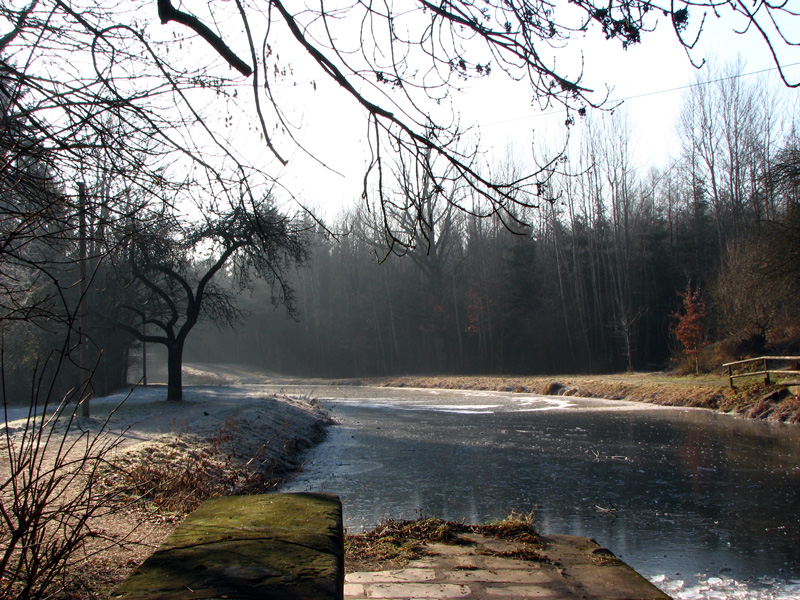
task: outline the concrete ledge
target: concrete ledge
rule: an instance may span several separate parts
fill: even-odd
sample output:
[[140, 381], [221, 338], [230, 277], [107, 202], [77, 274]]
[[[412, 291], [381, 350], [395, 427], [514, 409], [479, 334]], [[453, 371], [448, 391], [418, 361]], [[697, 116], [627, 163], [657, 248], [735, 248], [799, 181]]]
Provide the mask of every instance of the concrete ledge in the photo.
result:
[[561, 574], [573, 589], [578, 597], [588, 600], [629, 600], [633, 599], [652, 600], [670, 600], [669, 596], [662, 592], [636, 571], [619, 559], [610, 550], [600, 547], [593, 539], [564, 535], [543, 536], [546, 556], [561, 568]]
[[542, 536], [543, 548], [536, 547], [533, 561], [518, 552], [525, 549], [526, 544], [479, 534], [465, 533], [459, 535], [461, 544], [427, 543], [427, 556], [411, 562], [408, 567], [394, 570], [349, 573], [346, 577], [345, 600], [671, 600], [666, 595], [607, 550], [588, 538], [569, 536]]
[[204, 501], [125, 582], [114, 591], [113, 597], [122, 600], [187, 600], [221, 598], [233, 600], [339, 600], [343, 598], [344, 558], [341, 504], [337, 495], [302, 493], [298, 494], [273, 494], [217, 498]]

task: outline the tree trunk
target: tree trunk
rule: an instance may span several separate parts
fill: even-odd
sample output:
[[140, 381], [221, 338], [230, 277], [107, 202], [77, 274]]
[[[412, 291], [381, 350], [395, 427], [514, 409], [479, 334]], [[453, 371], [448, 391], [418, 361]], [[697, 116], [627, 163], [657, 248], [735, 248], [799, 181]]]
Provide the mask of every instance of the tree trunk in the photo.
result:
[[179, 342], [175, 342], [174, 344], [167, 347], [168, 355], [168, 370], [167, 401], [182, 401], [182, 361], [183, 343]]

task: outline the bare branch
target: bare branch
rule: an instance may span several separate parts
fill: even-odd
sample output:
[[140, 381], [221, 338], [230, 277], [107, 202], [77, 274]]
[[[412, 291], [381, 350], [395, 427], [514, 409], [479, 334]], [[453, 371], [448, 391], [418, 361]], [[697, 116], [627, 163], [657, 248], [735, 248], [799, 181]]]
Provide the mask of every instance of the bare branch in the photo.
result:
[[170, 0], [157, 0], [158, 10], [162, 25], [172, 20], [188, 27], [194, 31], [210, 44], [218, 53], [224, 59], [234, 68], [246, 77], [250, 76], [254, 70], [248, 64], [243, 61], [224, 43], [222, 39], [198, 19], [191, 15], [174, 8]]

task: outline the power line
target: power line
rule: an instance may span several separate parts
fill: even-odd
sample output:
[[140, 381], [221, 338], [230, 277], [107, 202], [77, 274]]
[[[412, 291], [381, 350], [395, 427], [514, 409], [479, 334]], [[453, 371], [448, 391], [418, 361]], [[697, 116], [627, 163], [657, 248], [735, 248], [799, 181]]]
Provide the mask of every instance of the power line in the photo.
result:
[[[614, 102], [621, 102], [664, 93], [669, 93], [720, 82], [764, 73], [772, 71], [778, 70], [777, 66], [756, 71], [718, 78], [713, 80], [702, 81], [673, 88], [640, 94], [623, 98], [619, 100], [614, 100]], [[781, 67], [784, 69], [795, 66], [800, 65], [800, 61]]]
[[[618, 99], [609, 100], [610, 103], [620, 103], [641, 98], [657, 95], [675, 92], [729, 80], [776, 71], [779, 67], [775, 66], [755, 71], [718, 78], [717, 79], [697, 82], [677, 87], [638, 94]], [[499, 125], [547, 116], [563, 114], [561, 110], [553, 110], [532, 115], [490, 123], [484, 126], [488, 127]], [[784, 69], [800, 65], [800, 61], [780, 67]]]

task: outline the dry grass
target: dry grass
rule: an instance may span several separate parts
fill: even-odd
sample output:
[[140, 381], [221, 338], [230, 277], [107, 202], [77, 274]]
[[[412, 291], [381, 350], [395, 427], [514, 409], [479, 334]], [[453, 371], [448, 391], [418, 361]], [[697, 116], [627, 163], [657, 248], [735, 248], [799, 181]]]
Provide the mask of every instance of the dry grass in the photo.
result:
[[423, 518], [412, 520], [387, 520], [371, 531], [357, 534], [348, 534], [345, 539], [346, 567], [347, 572], [395, 569], [404, 567], [411, 561], [429, 555], [428, 544], [433, 543], [468, 545], [472, 543], [464, 534], [480, 534], [519, 543], [520, 547], [512, 551], [494, 553], [499, 556], [524, 560], [541, 560], [541, 542], [533, 524], [533, 516], [513, 513], [503, 520], [481, 525], [468, 524], [432, 518]]
[[191, 443], [185, 439], [178, 438], [165, 442], [142, 445], [136, 453], [123, 455], [109, 467], [105, 481], [106, 485], [118, 491], [123, 498], [134, 499], [159, 513], [185, 515], [192, 511], [205, 499], [218, 496], [238, 494], [261, 493], [274, 490], [282, 479], [278, 476], [267, 476], [262, 472], [249, 470], [233, 460], [232, 456], [222, 451], [222, 445], [230, 436], [224, 429], [220, 435], [203, 442], [195, 441]]

